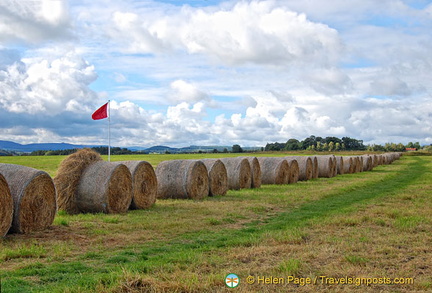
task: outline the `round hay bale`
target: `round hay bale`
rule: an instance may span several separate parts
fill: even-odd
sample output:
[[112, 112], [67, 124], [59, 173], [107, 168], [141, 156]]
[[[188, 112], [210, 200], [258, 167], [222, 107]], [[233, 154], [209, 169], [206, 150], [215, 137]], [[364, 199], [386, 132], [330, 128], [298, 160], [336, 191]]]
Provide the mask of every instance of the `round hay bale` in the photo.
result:
[[0, 174], [0, 238], [6, 235], [12, 225], [14, 204], [12, 196], [10, 191], [9, 186], [6, 180], [2, 174]]
[[245, 188], [251, 188], [252, 184], [252, 172], [250, 164], [248, 160], [240, 157], [234, 158], [222, 158], [221, 160], [224, 164], [227, 170], [228, 178], [228, 188], [230, 189], [237, 190]]
[[343, 158], [343, 162], [344, 174], [350, 174], [354, 173], [356, 165], [355, 160], [353, 157], [341, 157]]
[[378, 155], [375, 154], [371, 155], [371, 156], [373, 160], [373, 168], [377, 167], [379, 164], [379, 160]]
[[342, 156], [335, 156], [336, 161], [337, 173], [338, 174], [339, 174], [343, 175], [345, 172], [344, 165], [344, 161]]
[[42, 230], [50, 226], [53, 222], [57, 210], [56, 201], [56, 190], [52, 178], [46, 172], [23, 166], [10, 164], [0, 164], [0, 172], [4, 177], [9, 187], [13, 199], [14, 207], [13, 221], [9, 232], [24, 233], [28, 233], [34, 231]]
[[311, 160], [312, 160], [313, 168], [313, 172], [312, 179], [318, 178], [319, 177], [319, 173], [318, 160], [316, 156], [310, 156]]
[[125, 213], [129, 209], [132, 199], [132, 178], [131, 173], [125, 165], [121, 164], [102, 161], [98, 161], [88, 166], [81, 175], [75, 199], [76, 205], [80, 212], [101, 213]]
[[360, 156], [355, 157], [357, 158], [357, 161], [356, 172], [363, 172], [363, 158], [364, 157]]
[[261, 175], [261, 170], [259, 162], [257, 158], [255, 157], [239, 157], [242, 158], [246, 158], [249, 162], [251, 169], [252, 182], [251, 183], [251, 188], [259, 188], [261, 185], [262, 184], [261, 179], [262, 173]]
[[156, 202], [157, 190], [157, 180], [156, 175], [154, 169], [150, 163], [145, 161], [123, 161], [115, 163], [123, 164], [128, 168], [131, 173], [132, 177], [132, 201], [129, 209], [145, 209], [150, 207]]
[[335, 176], [334, 172], [335, 168], [335, 165], [332, 156], [325, 155], [323, 156], [316, 156], [316, 157], [318, 161], [318, 169], [319, 173], [318, 175], [319, 177], [330, 178]]
[[159, 164], [156, 169], [156, 174], [158, 185], [157, 197], [166, 199], [168, 198], [191, 199], [197, 200], [202, 199], [209, 194], [209, 184], [208, 171], [203, 162], [194, 160], [170, 160], [168, 161], [164, 161]]
[[378, 165], [382, 165], [383, 163], [383, 155], [381, 154], [379, 154], [377, 155], [378, 159]]
[[202, 161], [206, 167], [208, 171], [209, 185], [209, 196], [220, 195], [225, 195], [228, 190], [228, 178], [227, 171], [224, 165], [221, 160], [217, 159], [204, 159], [200, 161]]
[[81, 176], [85, 169], [91, 164], [102, 160], [101, 156], [96, 152], [88, 148], [81, 149], [65, 158], [61, 163], [58, 169], [56, 177], [54, 178], [54, 182], [57, 192], [57, 204], [59, 210], [63, 210], [70, 214], [75, 214], [79, 213], [75, 199]]
[[373, 160], [371, 156], [367, 155], [363, 155], [361, 156], [363, 160], [363, 167], [362, 165], [363, 171], [371, 171], [373, 168]]
[[314, 170], [312, 158], [307, 156], [292, 156], [290, 157], [296, 160], [298, 164], [299, 172], [298, 180], [300, 181], [304, 181], [312, 179]]
[[295, 158], [289, 157], [285, 157], [289, 165], [290, 169], [290, 174], [288, 183], [290, 184], [297, 183], [299, 178], [299, 167], [298, 162]]
[[285, 159], [277, 157], [259, 157], [258, 160], [260, 164], [262, 175], [262, 184], [288, 184], [290, 175], [290, 168], [288, 163]]

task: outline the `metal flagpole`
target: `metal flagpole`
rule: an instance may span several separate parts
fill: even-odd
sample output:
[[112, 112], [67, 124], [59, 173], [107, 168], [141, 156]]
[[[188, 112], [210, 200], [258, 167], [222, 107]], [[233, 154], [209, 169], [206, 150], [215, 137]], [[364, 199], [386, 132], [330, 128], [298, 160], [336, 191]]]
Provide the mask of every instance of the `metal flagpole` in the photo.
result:
[[110, 141], [111, 137], [110, 132], [110, 100], [108, 100], [108, 125], [109, 129], [108, 134], [108, 162], [110, 162]]

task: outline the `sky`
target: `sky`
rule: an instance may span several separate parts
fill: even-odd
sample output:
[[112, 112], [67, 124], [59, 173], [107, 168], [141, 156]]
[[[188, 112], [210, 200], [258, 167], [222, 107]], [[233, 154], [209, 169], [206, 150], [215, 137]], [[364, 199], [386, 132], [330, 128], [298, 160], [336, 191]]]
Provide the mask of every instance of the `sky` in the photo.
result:
[[111, 145], [125, 147], [163, 145], [178, 147], [193, 145], [262, 146], [274, 142], [284, 142], [291, 138], [302, 140], [310, 135], [343, 137], [348, 136], [372, 144], [419, 142], [423, 144], [432, 144], [432, 3], [421, 0], [285, 0], [243, 1], [195, 0], [184, 1], [166, 0], [0, 0], [0, 140], [9, 140], [20, 143], [57, 142], [106, 145], [108, 138], [108, 119], [92, 121], [91, 114], [110, 99]]

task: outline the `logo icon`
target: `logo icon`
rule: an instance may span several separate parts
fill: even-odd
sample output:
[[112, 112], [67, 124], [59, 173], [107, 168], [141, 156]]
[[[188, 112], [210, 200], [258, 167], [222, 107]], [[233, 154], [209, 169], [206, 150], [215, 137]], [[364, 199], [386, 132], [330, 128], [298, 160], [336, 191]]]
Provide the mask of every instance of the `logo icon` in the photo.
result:
[[238, 286], [240, 282], [240, 278], [235, 274], [228, 274], [225, 279], [225, 283], [228, 287], [233, 288], [237, 287]]

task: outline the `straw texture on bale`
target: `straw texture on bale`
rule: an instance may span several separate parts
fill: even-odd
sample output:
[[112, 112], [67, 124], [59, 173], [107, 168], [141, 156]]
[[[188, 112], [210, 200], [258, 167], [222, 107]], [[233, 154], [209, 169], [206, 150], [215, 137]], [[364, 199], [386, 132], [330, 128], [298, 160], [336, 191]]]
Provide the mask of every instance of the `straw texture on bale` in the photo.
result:
[[316, 156], [316, 157], [318, 161], [318, 167], [319, 177], [330, 178], [335, 176], [335, 173], [336, 165], [334, 161], [333, 156], [329, 156], [325, 155], [326, 156]]
[[299, 170], [299, 175], [298, 180], [300, 181], [304, 181], [309, 180], [313, 178], [313, 166], [312, 157], [304, 156], [293, 156], [292, 158], [296, 159], [298, 164]]
[[344, 161], [342, 156], [335, 156], [336, 168], [336, 175], [338, 174], [343, 175], [345, 173], [344, 166]]
[[355, 169], [355, 159], [352, 157], [341, 157], [343, 158], [343, 162], [344, 174], [350, 174], [354, 173]]
[[85, 169], [82, 175], [77, 189], [76, 200], [77, 207], [80, 212], [101, 213], [126, 213], [130, 206], [132, 199], [132, 180], [131, 173], [125, 165], [122, 164], [99, 161], [92, 164]]
[[357, 158], [357, 161], [356, 172], [363, 172], [363, 158], [364, 157], [360, 156], [355, 157]]
[[226, 168], [228, 176], [228, 188], [233, 190], [237, 190], [245, 188], [251, 188], [252, 184], [252, 172], [250, 164], [248, 159], [237, 157], [235, 158], [222, 158], [221, 160], [224, 164]]
[[378, 155], [374, 154], [372, 156], [371, 154], [373, 164], [373, 168], [377, 167], [379, 164], [379, 160]]
[[261, 170], [259, 162], [257, 158], [255, 157], [239, 157], [242, 158], [246, 158], [249, 162], [251, 169], [251, 179], [252, 177], [251, 186], [253, 188], [259, 188], [261, 185], [262, 184], [261, 179], [262, 173], [261, 175]]
[[9, 232], [26, 233], [34, 231], [42, 230], [50, 226], [53, 222], [57, 210], [56, 199], [56, 190], [52, 178], [46, 172], [23, 166], [8, 164], [0, 164], [0, 172], [4, 177], [9, 187], [13, 199], [14, 207], [13, 221]]
[[156, 173], [158, 185], [157, 197], [166, 199], [167, 198], [192, 199], [202, 199], [209, 194], [209, 181], [207, 169], [203, 162], [194, 160], [171, 160], [167, 161], [164, 161], [159, 164], [156, 169]]
[[290, 171], [290, 173], [288, 183], [290, 184], [297, 183], [299, 178], [299, 167], [298, 162], [295, 158], [291, 157], [286, 157], [283, 159], [286, 159], [289, 165]]
[[313, 168], [313, 173], [312, 178], [314, 179], [319, 177], [319, 173], [318, 160], [316, 156], [310, 156], [311, 160], [312, 160]]
[[290, 175], [290, 168], [288, 163], [286, 159], [281, 158], [271, 157], [259, 157], [258, 160], [260, 164], [262, 175], [262, 184], [288, 184]]
[[208, 171], [209, 183], [209, 196], [221, 195], [225, 195], [228, 190], [228, 178], [227, 171], [224, 165], [221, 160], [217, 159], [204, 159], [200, 161], [202, 161], [206, 167]]
[[365, 155], [360, 156], [363, 158], [363, 167], [362, 165], [363, 171], [371, 171], [373, 168], [373, 160], [371, 156]]
[[156, 175], [154, 169], [150, 163], [145, 161], [122, 161], [117, 163], [123, 164], [128, 168], [131, 173], [132, 179], [132, 201], [129, 209], [145, 209], [151, 207], [155, 203], [157, 194], [157, 180]]
[[63, 210], [70, 214], [75, 214], [80, 212], [76, 204], [76, 194], [80, 179], [84, 171], [89, 165], [102, 160], [101, 156], [96, 152], [87, 148], [85, 149], [81, 149], [65, 158], [61, 163], [57, 172], [54, 182], [57, 192], [57, 204], [59, 210]]
[[5, 236], [9, 230], [12, 224], [13, 216], [13, 210], [14, 206], [13, 201], [9, 187], [4, 176], [0, 173], [0, 237]]

